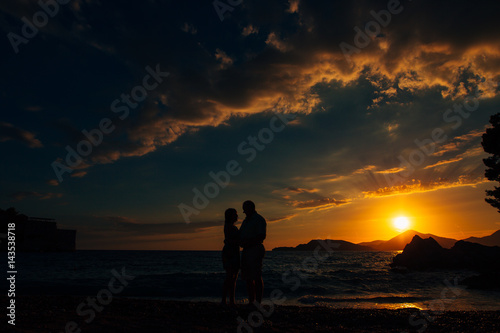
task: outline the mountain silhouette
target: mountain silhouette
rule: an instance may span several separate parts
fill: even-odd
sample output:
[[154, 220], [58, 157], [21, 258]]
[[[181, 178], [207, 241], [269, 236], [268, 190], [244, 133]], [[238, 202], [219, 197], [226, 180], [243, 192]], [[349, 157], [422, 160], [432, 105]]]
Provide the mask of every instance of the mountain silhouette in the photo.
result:
[[[442, 247], [446, 249], [450, 249], [459, 241], [455, 239], [442, 237], [427, 233], [423, 233], [413, 230], [408, 230], [386, 241], [382, 240], [377, 240], [369, 242], [364, 242], [356, 244], [351, 242], [340, 240], [325, 240], [322, 242], [327, 242], [339, 244], [339, 246], [332, 250], [341, 251], [399, 251], [404, 249], [406, 245], [410, 243], [415, 236], [419, 236], [422, 240], [431, 237]], [[468, 242], [475, 243], [487, 246], [500, 246], [500, 229], [491, 235], [479, 238], [475, 237], [470, 237], [463, 240]], [[278, 247], [273, 249], [273, 251], [313, 251], [321, 244], [322, 240], [312, 240], [306, 244], [300, 244], [294, 247]]]
[[479, 238], [475, 237], [470, 237], [463, 240], [466, 241], [476, 243], [487, 246], [500, 246], [500, 230], [498, 230], [491, 235]]
[[300, 244], [295, 247], [278, 247], [273, 249], [273, 251], [313, 251], [317, 249], [317, 247], [319, 251], [323, 251], [326, 249], [320, 244], [325, 243], [339, 245], [335, 246], [328, 247], [335, 251], [375, 251], [375, 249], [365, 246], [341, 240], [312, 240], [306, 244]]
[[[409, 244], [405, 246], [403, 252], [395, 256], [390, 266], [394, 268], [399, 267], [404, 267], [417, 270], [438, 269], [469, 269], [476, 270], [480, 272], [500, 272], [500, 247], [496, 246], [487, 246], [463, 240], [457, 241], [451, 249], [446, 249], [442, 247], [431, 237], [423, 239], [416, 235]], [[495, 285], [500, 287], [498, 279]]]
[[421, 238], [425, 239], [431, 237], [436, 240], [438, 244], [444, 248], [451, 248], [458, 241], [455, 239], [441, 237], [431, 234], [426, 234], [413, 230], [409, 230], [402, 233], [387, 241], [379, 240], [374, 241], [370, 242], [362, 242], [357, 245], [367, 246], [379, 251], [394, 251], [403, 250], [406, 244], [410, 243], [414, 236], [417, 235]]

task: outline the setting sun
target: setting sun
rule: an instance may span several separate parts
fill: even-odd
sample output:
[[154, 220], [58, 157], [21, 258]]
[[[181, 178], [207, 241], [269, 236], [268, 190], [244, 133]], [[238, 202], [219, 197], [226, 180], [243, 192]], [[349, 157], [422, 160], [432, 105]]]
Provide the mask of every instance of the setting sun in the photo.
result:
[[393, 226], [399, 231], [401, 232], [406, 230], [409, 229], [410, 224], [410, 220], [406, 217], [404, 216], [400, 216], [393, 219]]

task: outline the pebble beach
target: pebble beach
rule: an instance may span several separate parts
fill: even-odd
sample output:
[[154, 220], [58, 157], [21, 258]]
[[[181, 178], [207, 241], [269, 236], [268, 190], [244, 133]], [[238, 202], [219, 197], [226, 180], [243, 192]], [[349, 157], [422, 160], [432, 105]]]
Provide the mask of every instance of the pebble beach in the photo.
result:
[[[85, 315], [77, 315], [77, 307], [83, 302], [87, 302], [87, 297], [79, 296], [17, 296], [16, 301], [16, 323], [15, 327], [3, 320], [1, 331], [33, 333], [44, 332], [268, 332], [432, 332], [500, 332], [500, 311], [447, 311], [440, 313], [427, 313], [428, 317], [417, 309], [411, 308], [394, 310], [384, 309], [336, 309], [318, 306], [304, 306], [274, 305], [272, 311], [268, 306], [263, 313], [253, 306], [239, 304], [234, 308], [211, 302], [200, 302], [157, 300], [115, 297], [107, 304], [91, 315], [87, 306]], [[3, 297], [3, 305], [8, 299]]]

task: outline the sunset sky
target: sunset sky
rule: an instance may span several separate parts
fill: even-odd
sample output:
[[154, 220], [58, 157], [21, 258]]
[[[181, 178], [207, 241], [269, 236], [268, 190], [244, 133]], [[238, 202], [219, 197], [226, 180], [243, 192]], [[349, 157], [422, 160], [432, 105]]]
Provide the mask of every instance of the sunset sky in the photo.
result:
[[[119, 1], [77, 0], [51, 8], [46, 24], [40, 24], [42, 7], [34, 0], [11, 0], [0, 3], [1, 54], [0, 103], [3, 115], [0, 121], [0, 208], [14, 207], [28, 216], [55, 218], [61, 228], [77, 229], [77, 249], [220, 250], [224, 209], [234, 206], [243, 220], [242, 201], [252, 199], [268, 223], [266, 247], [293, 246], [319, 237], [357, 242], [394, 238], [399, 232], [392, 223], [397, 216], [408, 217], [411, 229], [457, 239], [488, 235], [500, 228], [500, 214], [484, 201], [486, 191], [496, 184], [485, 180], [481, 139], [491, 115], [500, 111], [500, 3], [496, 1], [242, 1], [237, 5], [214, 6], [213, 1]], [[210, 196], [202, 209], [192, 203], [197, 190], [203, 193], [213, 174], [225, 173], [228, 166], [233, 173], [224, 187], [208, 185]], [[90, 153], [72, 167], [67, 164], [68, 151], [88, 149]], [[93, 137], [98, 144], [84, 143], [86, 130], [91, 133], [103, 133]], [[25, 26], [36, 18], [40, 26], [37, 34]]]

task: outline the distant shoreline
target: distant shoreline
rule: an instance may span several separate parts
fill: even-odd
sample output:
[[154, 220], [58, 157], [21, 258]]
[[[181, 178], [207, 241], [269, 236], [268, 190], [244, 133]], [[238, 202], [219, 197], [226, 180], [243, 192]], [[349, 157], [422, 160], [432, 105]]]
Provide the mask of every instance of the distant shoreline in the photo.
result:
[[[85, 323], [86, 316], [79, 316], [76, 311], [77, 307], [87, 297], [77, 296], [26, 296], [18, 295], [16, 302], [19, 310], [16, 320], [16, 332], [64, 332], [66, 323], [74, 321], [82, 331], [103, 332], [166, 332], [236, 332], [239, 322], [237, 317], [246, 319], [255, 309], [240, 305], [236, 310], [209, 302], [168, 301], [121, 298], [115, 297], [99, 312], [95, 312], [95, 318], [89, 323]], [[417, 331], [425, 322], [421, 321], [415, 326], [415, 321], [422, 317], [414, 318], [414, 326], [411, 325], [409, 319], [412, 314], [419, 314], [417, 309], [386, 310], [382, 309], [333, 309], [325, 307], [307, 307], [275, 305], [273, 311], [255, 331], [262, 332], [302, 332], [314, 330], [321, 332], [386, 332]], [[441, 314], [435, 314], [435, 319], [427, 324], [426, 332], [436, 332], [451, 331], [470, 332], [485, 329], [489, 332], [500, 331], [499, 311], [447, 311]], [[11, 331], [13, 327], [2, 321], [2, 331]]]

